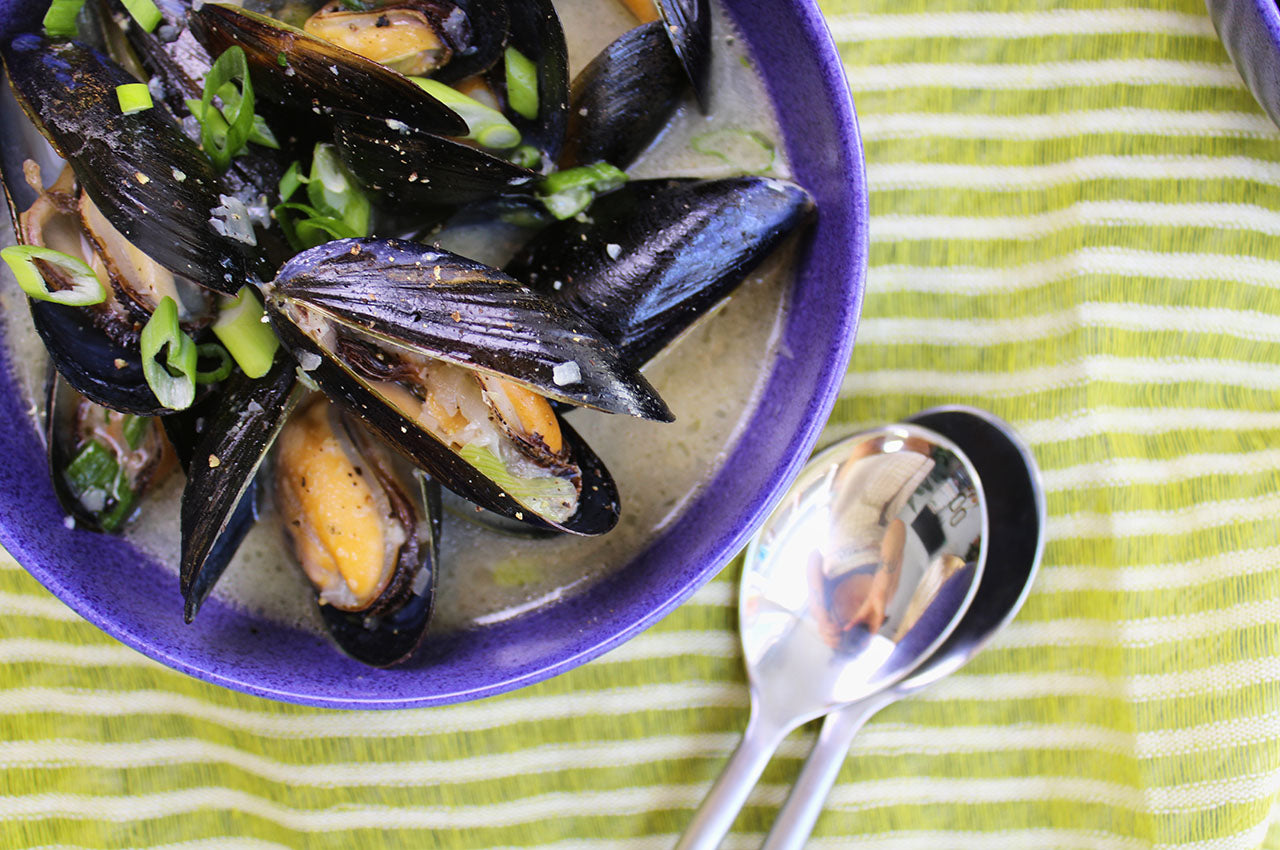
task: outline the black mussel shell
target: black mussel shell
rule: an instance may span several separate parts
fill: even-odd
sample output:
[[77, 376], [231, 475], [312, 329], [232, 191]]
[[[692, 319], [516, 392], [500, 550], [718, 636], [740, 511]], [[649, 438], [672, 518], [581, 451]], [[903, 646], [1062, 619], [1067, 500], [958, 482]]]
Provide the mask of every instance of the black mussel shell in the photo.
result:
[[439, 483], [419, 471], [416, 475], [417, 493], [413, 508], [426, 514], [427, 522], [418, 523], [417, 534], [428, 539], [414, 539], [411, 551], [400, 554], [403, 563], [391, 584], [365, 612], [344, 611], [331, 605], [319, 606], [327, 630], [345, 653], [363, 663], [377, 667], [389, 667], [406, 660], [417, 648], [425, 635], [433, 608], [438, 570], [441, 521], [441, 489]]
[[495, 196], [532, 192], [535, 173], [473, 147], [411, 128], [401, 123], [354, 113], [335, 114], [335, 143], [343, 161], [373, 202], [385, 209], [405, 213], [467, 203]]
[[255, 381], [238, 372], [224, 385], [220, 407], [209, 418], [190, 456], [181, 508], [181, 537], [180, 584], [185, 603], [184, 617], [189, 624], [256, 518], [256, 475], [266, 454], [301, 395], [295, 364], [288, 356], [280, 355], [267, 375]]
[[330, 399], [361, 418], [370, 429], [412, 463], [458, 495], [507, 518], [535, 526], [586, 536], [602, 535], [616, 525], [620, 509], [616, 485], [602, 462], [579, 435], [561, 418], [560, 425], [565, 451], [581, 471], [581, 490], [577, 512], [561, 524], [546, 520], [515, 500], [463, 458], [379, 397], [355, 370], [324, 349], [280, 314], [273, 311], [272, 320], [282, 343], [301, 360], [311, 360], [315, 365], [307, 373]]
[[228, 6], [207, 3], [191, 16], [193, 32], [214, 57], [235, 44], [244, 48], [256, 92], [282, 105], [307, 104], [318, 110], [341, 109], [399, 121], [418, 130], [452, 136], [466, 135], [467, 124], [454, 112], [404, 76], [369, 59], [265, 16]]
[[469, 32], [469, 43], [465, 45], [455, 45], [455, 51], [449, 62], [431, 75], [443, 82], [450, 83], [484, 72], [502, 60], [507, 40], [509, 21], [507, 4], [501, 0], [457, 0], [453, 4], [466, 15]]
[[790, 182], [764, 177], [745, 177], [711, 181], [683, 180], [634, 181], [594, 202], [585, 221], [573, 219], [556, 222], [538, 235], [505, 267], [507, 272], [590, 320], [617, 346], [625, 362], [638, 368], [728, 293], [812, 211], [812, 199], [804, 189]]
[[249, 246], [219, 234], [209, 220], [225, 189], [208, 160], [161, 107], [125, 115], [120, 112], [115, 87], [138, 81], [100, 53], [76, 42], [54, 43], [33, 34], [16, 37], [2, 52], [11, 83], [23, 108], [58, 152], [71, 164], [79, 181], [108, 220], [135, 246], [168, 270], [216, 290], [234, 294], [244, 282], [252, 259]]
[[[648, 382], [633, 368], [620, 364], [611, 344], [579, 315], [554, 304], [496, 269], [424, 244], [399, 240], [370, 238], [335, 240], [299, 254], [285, 265], [267, 291], [267, 306], [278, 328], [310, 313], [433, 358], [508, 377], [546, 397], [572, 404], [670, 422], [671, 413]], [[557, 367], [577, 363], [578, 381], [557, 383]]]
[[570, 99], [567, 140], [561, 155], [561, 166], [565, 168], [605, 161], [623, 169], [627, 168], [666, 125], [686, 89], [686, 75], [660, 20], [633, 28], [610, 44], [574, 79]]
[[162, 415], [173, 412], [160, 404], [145, 379], [137, 346], [125, 346], [115, 341], [94, 323], [94, 314], [91, 310], [31, 299], [29, 303], [34, 326], [50, 356], [52, 364], [71, 386], [91, 401], [120, 412], [143, 416]]
[[709, 109], [710, 101], [709, 86], [711, 50], [711, 32], [712, 26], [709, 0], [655, 0], [673, 46], [693, 87], [698, 100], [704, 112]]
[[559, 158], [566, 134], [569, 94], [568, 56], [563, 30], [551, 0], [519, 0], [510, 4], [510, 44], [536, 64], [538, 71], [538, 115], [530, 120], [508, 108], [505, 115], [521, 133], [523, 143], [534, 146], [542, 153], [542, 171], [550, 172]]

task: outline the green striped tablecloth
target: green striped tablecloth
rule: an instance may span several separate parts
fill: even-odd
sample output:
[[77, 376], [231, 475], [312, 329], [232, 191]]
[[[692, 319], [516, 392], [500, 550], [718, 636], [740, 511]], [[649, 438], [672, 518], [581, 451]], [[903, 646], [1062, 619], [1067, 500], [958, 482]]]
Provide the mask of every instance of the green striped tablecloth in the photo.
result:
[[[998, 848], [1280, 847], [1280, 828], [1267, 835], [1280, 785], [1280, 344], [1280, 136], [1243, 88], [1198, 0], [935, 0], [828, 0], [825, 8], [843, 53], [863, 125], [871, 192], [871, 267], [864, 323], [831, 432], [899, 418], [930, 404], [966, 401], [1008, 417], [1030, 441], [1044, 469], [1050, 518], [1044, 568], [1024, 611], [988, 652], [952, 679], [879, 715], [859, 737], [811, 846]], [[746, 720], [747, 698], [734, 628], [735, 568], [648, 633], [581, 670], [507, 696], [436, 710], [359, 714], [306, 710], [230, 693], [170, 672], [86, 626], [8, 560], [0, 567], [0, 847], [203, 848], [669, 847], [718, 773]], [[727, 847], [757, 846], [812, 737], [795, 734], [769, 769]]]

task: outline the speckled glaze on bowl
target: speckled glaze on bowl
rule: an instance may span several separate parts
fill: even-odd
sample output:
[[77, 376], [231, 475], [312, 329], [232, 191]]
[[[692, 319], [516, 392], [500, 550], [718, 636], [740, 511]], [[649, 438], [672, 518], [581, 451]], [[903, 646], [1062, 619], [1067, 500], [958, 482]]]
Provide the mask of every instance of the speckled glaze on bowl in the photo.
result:
[[[213, 683], [275, 699], [333, 708], [395, 708], [459, 702], [503, 692], [562, 673], [626, 641], [663, 617], [723, 567], [744, 543], [805, 462], [831, 408], [851, 352], [863, 295], [867, 249], [867, 201], [860, 137], [841, 63], [818, 9], [812, 0], [730, 0], [727, 4], [776, 103], [795, 177], [815, 196], [821, 214], [805, 245], [784, 333], [789, 357], [778, 357], [751, 424], [717, 477], [665, 532], [626, 566], [584, 593], [502, 623], [434, 640], [407, 665], [386, 671], [372, 670], [346, 658], [321, 637], [267, 623], [211, 598], [194, 627], [184, 625], [176, 577], [122, 540], [65, 528], [47, 478], [42, 450], [7, 368], [0, 376], [0, 440], [6, 448], [6, 462], [0, 465], [0, 542], [43, 584], [86, 619], [132, 647], [176, 669]], [[37, 27], [44, 0], [0, 0], [0, 31], [4, 38]]]
[[1208, 10], [1220, 38], [1249, 89], [1274, 123], [1280, 126], [1280, 13], [1275, 0], [1205, 0]]

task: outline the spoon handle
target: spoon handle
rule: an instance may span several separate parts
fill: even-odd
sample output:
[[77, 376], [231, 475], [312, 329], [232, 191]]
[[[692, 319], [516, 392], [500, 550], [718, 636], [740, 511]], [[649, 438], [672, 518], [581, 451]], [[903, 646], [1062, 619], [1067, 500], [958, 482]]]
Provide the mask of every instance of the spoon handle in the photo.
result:
[[744, 736], [676, 846], [676, 850], [715, 850], [725, 837], [771, 757], [790, 729], [753, 711]]
[[849, 705], [827, 715], [818, 738], [760, 850], [800, 850], [808, 839], [824, 807], [826, 799], [837, 777], [853, 738], [870, 717], [894, 700], [872, 697]]

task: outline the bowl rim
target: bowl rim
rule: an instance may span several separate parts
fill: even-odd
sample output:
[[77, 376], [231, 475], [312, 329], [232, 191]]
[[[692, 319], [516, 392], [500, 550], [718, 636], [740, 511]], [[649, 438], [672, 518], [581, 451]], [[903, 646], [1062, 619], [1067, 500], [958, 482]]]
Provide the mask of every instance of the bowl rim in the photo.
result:
[[[248, 680], [199, 665], [156, 644], [129, 624], [105, 614], [101, 606], [58, 577], [56, 558], [45, 549], [53, 544], [37, 535], [19, 535], [10, 521], [14, 499], [0, 499], [0, 544], [41, 583], [88, 622], [132, 648], [177, 671], [211, 683], [269, 699], [321, 707], [357, 709], [416, 707], [465, 701], [509, 691], [559, 675], [621, 645], [666, 616], [730, 563], [770, 512], [807, 461], [822, 432], [838, 394], [852, 352], [865, 289], [868, 247], [866, 178], [860, 132], [842, 62], [816, 0], [788, 0], [797, 25], [814, 54], [839, 147], [829, 152], [834, 161], [826, 166], [845, 176], [847, 186], [841, 196], [852, 232], [851, 267], [841, 289], [850, 296], [834, 320], [837, 331], [832, 348], [824, 356], [802, 425], [788, 440], [792, 448], [784, 462], [770, 471], [767, 485], [745, 506], [744, 520], [713, 544], [721, 556], [706, 561], [626, 626], [586, 643], [535, 670], [478, 686], [410, 698], [344, 697], [299, 693], [272, 686], [269, 680]], [[726, 0], [723, 6], [741, 30], [744, 8], [755, 6], [757, 15], [775, 4], [760, 0]], [[783, 141], [794, 162], [796, 131], [783, 128]], [[2, 356], [6, 373], [0, 383], [17, 386], [6, 351]], [[761, 73], [775, 109], [779, 99], [767, 72]], [[747, 38], [753, 60], [756, 52]]]

